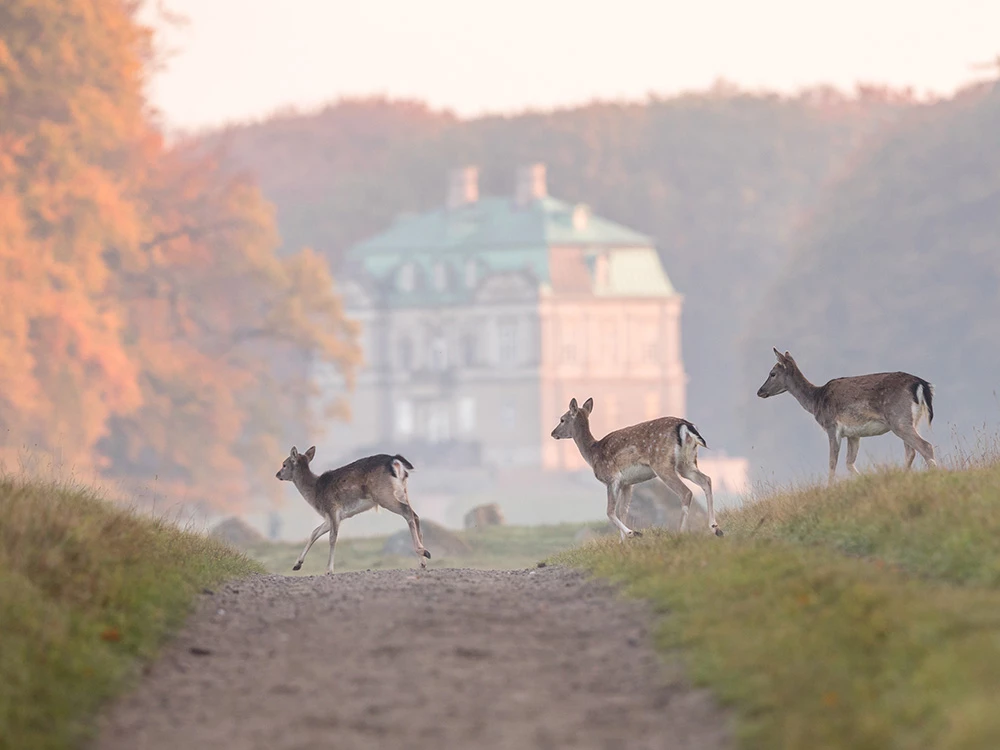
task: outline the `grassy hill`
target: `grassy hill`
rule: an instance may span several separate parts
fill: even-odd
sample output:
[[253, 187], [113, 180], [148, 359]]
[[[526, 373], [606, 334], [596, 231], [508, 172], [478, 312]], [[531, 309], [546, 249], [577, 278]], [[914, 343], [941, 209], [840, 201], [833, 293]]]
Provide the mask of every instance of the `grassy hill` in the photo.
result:
[[[976, 429], [993, 432], [1000, 419], [997, 389], [1000, 384], [1000, 186], [1000, 88], [971, 89], [955, 99], [916, 112], [872, 147], [860, 166], [831, 189], [798, 239], [788, 264], [745, 326], [743, 352], [744, 421], [756, 464], [767, 468], [825, 470], [827, 438], [790, 397], [760, 402], [753, 395], [774, 362], [771, 346], [791, 351], [807, 376], [818, 384], [837, 376], [901, 369], [920, 375], [936, 385], [936, 444], [956, 433], [974, 444]], [[879, 441], [898, 463], [903, 449], [893, 437]], [[862, 457], [880, 454], [879, 442], [862, 441]]]
[[128, 682], [138, 663], [150, 659], [166, 636], [182, 621], [202, 587], [263, 570], [259, 565], [219, 542], [180, 530], [169, 524], [143, 518], [101, 500], [88, 491], [61, 486], [19, 482], [0, 478], [0, 676], [0, 748], [43, 750], [76, 747], [89, 734], [91, 718], [99, 706]]
[[966, 470], [925, 473], [880, 472], [837, 484], [833, 489], [811, 489], [774, 495], [719, 518], [727, 537], [650, 535], [624, 546], [613, 542], [597, 542], [554, 558], [627, 583], [630, 593], [651, 599], [664, 616], [658, 638], [662, 648], [681, 651], [696, 682], [707, 686], [736, 713], [738, 737], [747, 748], [990, 748], [1000, 746], [1000, 716], [995, 709], [996, 678], [1000, 665], [1000, 463]]
[[868, 91], [851, 98], [819, 90], [792, 99], [723, 89], [634, 105], [597, 104], [554, 112], [463, 120], [413, 103], [372, 100], [340, 103], [314, 113], [292, 114], [207, 135], [206, 144], [227, 150], [229, 167], [253, 173], [276, 208], [280, 232], [289, 249], [309, 244], [336, 261], [349, 245], [384, 229], [398, 213], [439, 207], [445, 199], [447, 169], [466, 162], [480, 165], [481, 194], [512, 194], [515, 164], [546, 161], [552, 195], [589, 204], [594, 211], [655, 237], [669, 275], [686, 298], [682, 320], [685, 362], [690, 373], [689, 412], [711, 443], [733, 451], [736, 436], [741, 434], [738, 338], [746, 319], [787, 259], [794, 230], [831, 179], [854, 166], [853, 154], [873, 135], [917, 107], [891, 92]]

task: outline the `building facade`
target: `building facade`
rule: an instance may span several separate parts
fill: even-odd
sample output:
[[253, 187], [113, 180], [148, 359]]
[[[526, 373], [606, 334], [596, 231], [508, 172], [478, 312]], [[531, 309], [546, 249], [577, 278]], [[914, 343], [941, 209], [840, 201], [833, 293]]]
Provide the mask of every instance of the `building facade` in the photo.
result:
[[[686, 377], [681, 356], [680, 321], [683, 299], [670, 283], [651, 238], [593, 214], [586, 205], [566, 203], [548, 195], [544, 164], [519, 168], [513, 196], [480, 197], [476, 167], [462, 168], [451, 173], [445, 206], [423, 214], [401, 216], [385, 231], [352, 247], [338, 276], [348, 314], [361, 323], [364, 361], [349, 399], [352, 421], [332, 428], [325, 446], [328, 455], [351, 457], [367, 451], [399, 451], [425, 464], [459, 462], [495, 467], [533, 467], [570, 471], [585, 466], [572, 441], [554, 441], [549, 435], [571, 398], [595, 398], [592, 425], [595, 435], [662, 415], [685, 416]], [[337, 394], [343, 385], [324, 372], [317, 373], [326, 394]]]

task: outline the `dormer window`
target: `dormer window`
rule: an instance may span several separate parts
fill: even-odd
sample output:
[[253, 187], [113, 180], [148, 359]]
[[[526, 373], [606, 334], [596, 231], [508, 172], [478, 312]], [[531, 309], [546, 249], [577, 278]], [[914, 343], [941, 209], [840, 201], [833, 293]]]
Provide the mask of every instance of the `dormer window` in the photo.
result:
[[402, 291], [407, 292], [413, 291], [415, 284], [415, 267], [413, 263], [405, 263], [399, 270], [397, 274], [397, 288]]

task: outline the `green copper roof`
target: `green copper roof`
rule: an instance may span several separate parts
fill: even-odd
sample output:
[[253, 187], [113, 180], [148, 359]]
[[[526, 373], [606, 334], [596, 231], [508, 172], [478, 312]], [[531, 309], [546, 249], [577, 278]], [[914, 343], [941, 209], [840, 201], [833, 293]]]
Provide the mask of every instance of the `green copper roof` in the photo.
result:
[[[554, 246], [615, 250], [609, 256], [607, 272], [593, 290], [595, 294], [605, 296], [668, 296], [675, 293], [649, 237], [591, 213], [586, 206], [577, 206], [549, 197], [537, 199], [521, 207], [507, 197], [487, 197], [455, 209], [442, 208], [419, 214], [402, 214], [384, 231], [350, 248], [347, 262], [363, 268], [379, 286], [391, 283], [391, 276], [406, 263], [413, 263], [420, 278], [412, 291], [395, 288], [385, 301], [394, 306], [462, 303], [471, 292], [464, 281], [468, 261], [475, 260], [478, 277], [502, 271], [528, 271], [542, 285], [550, 284], [549, 249]], [[438, 290], [430, 281], [436, 265], [443, 262], [455, 281]]]
[[517, 206], [511, 198], [487, 197], [457, 209], [442, 208], [418, 215], [402, 215], [385, 231], [354, 246], [350, 252], [355, 256], [388, 251], [442, 251], [452, 249], [468, 252], [517, 247], [543, 248], [553, 245], [587, 246], [653, 246], [651, 238], [608, 220], [588, 213], [586, 220], [575, 226], [573, 219], [575, 207], [571, 204], [549, 197], [536, 200], [522, 207]]

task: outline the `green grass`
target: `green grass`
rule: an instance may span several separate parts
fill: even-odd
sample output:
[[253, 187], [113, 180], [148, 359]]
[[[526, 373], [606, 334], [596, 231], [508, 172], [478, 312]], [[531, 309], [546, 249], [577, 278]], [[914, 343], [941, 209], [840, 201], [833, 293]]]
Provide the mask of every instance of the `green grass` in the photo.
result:
[[783, 493], [722, 516], [726, 538], [650, 533], [625, 545], [607, 539], [555, 556], [552, 561], [576, 565], [625, 583], [630, 593], [650, 599], [665, 614], [658, 636], [661, 647], [681, 654], [696, 682], [706, 685], [736, 714], [739, 740], [750, 748], [1000, 748], [1000, 711], [996, 711], [1000, 669], [1000, 543], [1000, 465], [959, 472], [881, 473], [839, 483], [833, 488]]
[[96, 709], [127, 684], [140, 662], [151, 658], [170, 631], [181, 623], [199, 590], [227, 579], [263, 571], [257, 563], [217, 541], [177, 529], [168, 523], [142, 518], [99, 499], [85, 490], [0, 479], [0, 744], [0, 748], [43, 750], [76, 746], [87, 736]]
[[755, 535], [809, 545], [823, 545], [847, 554], [878, 558], [885, 562], [902, 566], [912, 573], [958, 582], [1000, 587], [1000, 464], [961, 471], [910, 472], [881, 471], [838, 483], [832, 488], [814, 488], [769, 496], [726, 518], [726, 529], [738, 536]]
[[[434, 556], [428, 563], [429, 568], [461, 567], [483, 569], [517, 569], [530, 567], [556, 553], [574, 546], [576, 534], [583, 528], [603, 528], [607, 521], [588, 524], [563, 524], [531, 527], [501, 526], [455, 532], [455, 536], [467, 544], [470, 551], [459, 554], [438, 554], [430, 540], [425, 538], [425, 543]], [[398, 556], [382, 555], [385, 537], [365, 538], [341, 538], [337, 543], [335, 566], [336, 572], [417, 567], [416, 555]], [[325, 537], [316, 542], [298, 574], [290, 570], [305, 543], [261, 543], [247, 547], [247, 554], [259, 562], [270, 572], [292, 575], [317, 575], [325, 572], [329, 547]]]

